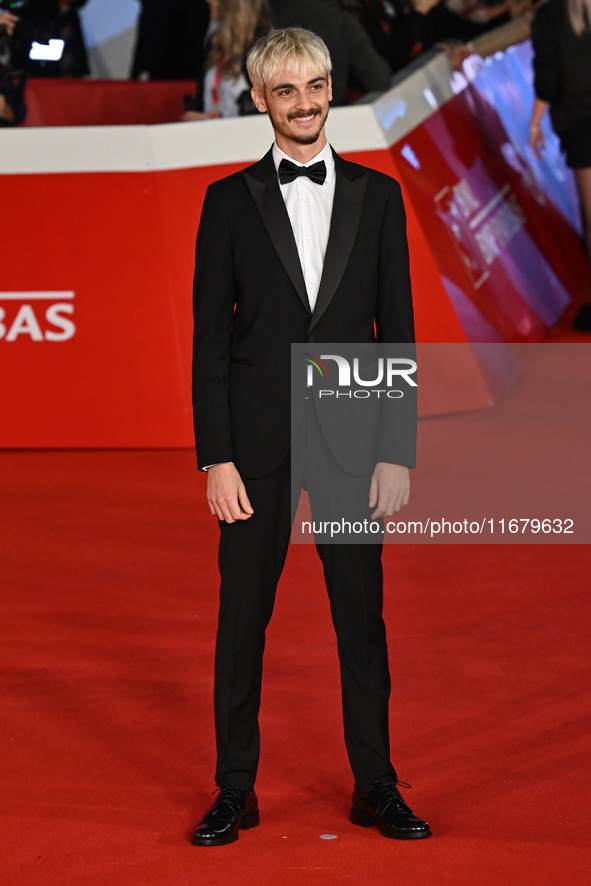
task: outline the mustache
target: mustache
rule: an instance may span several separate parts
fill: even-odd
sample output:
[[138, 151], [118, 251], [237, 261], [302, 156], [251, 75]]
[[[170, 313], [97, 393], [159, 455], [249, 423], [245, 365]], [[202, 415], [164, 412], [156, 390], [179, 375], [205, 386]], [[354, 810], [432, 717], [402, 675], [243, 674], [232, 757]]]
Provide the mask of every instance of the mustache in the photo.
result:
[[315, 116], [320, 116], [322, 110], [318, 107], [314, 107], [306, 110], [297, 110], [292, 112], [287, 115], [287, 119], [291, 120], [312, 115]]

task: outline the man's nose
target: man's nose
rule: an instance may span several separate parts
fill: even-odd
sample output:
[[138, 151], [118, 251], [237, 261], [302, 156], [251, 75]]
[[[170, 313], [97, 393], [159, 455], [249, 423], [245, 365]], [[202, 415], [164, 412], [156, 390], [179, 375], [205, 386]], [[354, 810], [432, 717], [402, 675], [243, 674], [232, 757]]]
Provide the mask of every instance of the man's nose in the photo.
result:
[[312, 102], [305, 89], [303, 89], [296, 92], [296, 97], [295, 95], [297, 109], [308, 109], [312, 106]]

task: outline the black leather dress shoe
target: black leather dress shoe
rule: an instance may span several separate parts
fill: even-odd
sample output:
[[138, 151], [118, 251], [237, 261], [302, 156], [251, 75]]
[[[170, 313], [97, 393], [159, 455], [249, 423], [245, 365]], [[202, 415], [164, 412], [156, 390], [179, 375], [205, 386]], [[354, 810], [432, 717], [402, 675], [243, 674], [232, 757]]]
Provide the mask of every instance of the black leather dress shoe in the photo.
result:
[[247, 829], [259, 825], [259, 814], [257, 798], [254, 792], [235, 787], [227, 786], [220, 788], [216, 801], [194, 830], [191, 841], [194, 845], [213, 846], [229, 844], [237, 840], [239, 829]]
[[407, 839], [416, 839], [432, 836], [428, 823], [415, 816], [402, 797], [395, 783], [383, 784], [379, 783], [368, 792], [361, 792], [355, 789], [353, 793], [351, 812], [351, 822], [363, 827], [370, 827], [375, 824], [383, 835], [390, 838]]

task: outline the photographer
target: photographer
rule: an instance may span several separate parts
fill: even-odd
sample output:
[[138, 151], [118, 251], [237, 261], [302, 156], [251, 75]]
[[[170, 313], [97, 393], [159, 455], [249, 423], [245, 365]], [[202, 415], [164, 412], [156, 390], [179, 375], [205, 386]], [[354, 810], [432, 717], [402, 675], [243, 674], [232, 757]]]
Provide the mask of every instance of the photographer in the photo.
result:
[[[88, 75], [89, 71], [84, 41], [78, 11], [88, 0], [13, 0], [12, 7], [19, 17], [19, 23], [14, 32], [11, 49], [13, 67], [24, 70], [29, 76], [40, 77], [75, 77]], [[39, 44], [36, 50], [47, 48], [48, 54], [31, 55], [31, 51], [33, 44]], [[61, 53], [54, 55], [50, 46], [53, 40], [54, 45], [61, 40]]]
[[16, 16], [0, 9], [0, 127], [13, 126], [23, 122], [26, 112], [23, 95], [24, 87], [24, 75], [10, 70], [11, 64], [10, 39], [19, 20]]

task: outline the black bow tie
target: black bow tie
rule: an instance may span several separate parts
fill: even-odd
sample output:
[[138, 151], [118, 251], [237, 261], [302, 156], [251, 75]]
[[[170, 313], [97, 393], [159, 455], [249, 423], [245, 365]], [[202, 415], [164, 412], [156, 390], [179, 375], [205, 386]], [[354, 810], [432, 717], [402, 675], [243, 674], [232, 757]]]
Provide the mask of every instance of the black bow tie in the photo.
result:
[[306, 176], [316, 183], [322, 185], [326, 178], [326, 165], [324, 161], [320, 161], [309, 166], [299, 166], [283, 158], [279, 165], [279, 180], [281, 184], [289, 183], [295, 180], [299, 176]]

